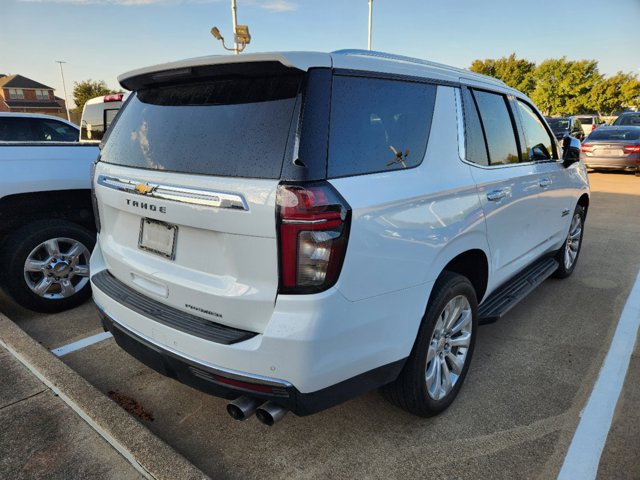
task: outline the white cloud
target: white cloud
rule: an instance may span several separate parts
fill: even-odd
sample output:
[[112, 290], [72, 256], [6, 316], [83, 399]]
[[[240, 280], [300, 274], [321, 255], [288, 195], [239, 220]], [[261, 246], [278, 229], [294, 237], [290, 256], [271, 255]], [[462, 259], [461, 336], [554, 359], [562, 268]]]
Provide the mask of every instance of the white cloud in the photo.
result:
[[274, 0], [272, 1], [268, 1], [260, 4], [260, 8], [274, 12], [282, 12], [293, 11], [297, 10], [297, 5], [288, 1], [284, 0]]

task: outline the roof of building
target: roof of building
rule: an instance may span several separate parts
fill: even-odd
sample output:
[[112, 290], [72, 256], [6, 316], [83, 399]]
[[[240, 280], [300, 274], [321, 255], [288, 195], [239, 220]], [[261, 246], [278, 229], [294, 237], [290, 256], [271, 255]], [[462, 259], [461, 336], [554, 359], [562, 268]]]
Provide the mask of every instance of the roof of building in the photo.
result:
[[9, 88], [16, 88], [39, 89], [48, 89], [53, 90], [53, 88], [28, 78], [21, 75], [15, 74], [17, 75], [12, 75], [0, 77], [0, 87]]
[[4, 103], [6, 103], [8, 107], [15, 108], [62, 108], [58, 102], [50, 100], [48, 101], [34, 101], [24, 100], [8, 99], [4, 99]]
[[341, 50], [330, 53], [308, 52], [282, 52], [233, 55], [205, 56], [137, 69], [120, 75], [118, 79], [122, 86], [129, 88], [137, 83], [131, 79], [148, 75], [160, 78], [171, 77], [182, 73], [193, 67], [239, 63], [262, 62], [277, 62], [287, 67], [303, 71], [316, 67], [382, 72], [392, 74], [429, 78], [437, 81], [488, 84], [503, 90], [513, 91], [500, 80], [466, 70], [424, 60], [381, 52], [362, 50]]

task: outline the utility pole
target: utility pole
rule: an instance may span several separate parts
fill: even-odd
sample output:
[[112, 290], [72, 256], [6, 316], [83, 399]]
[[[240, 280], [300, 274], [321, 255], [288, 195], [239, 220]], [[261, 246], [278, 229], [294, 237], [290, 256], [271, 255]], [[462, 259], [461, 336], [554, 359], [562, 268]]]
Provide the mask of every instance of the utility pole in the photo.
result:
[[234, 51], [237, 56], [239, 53], [237, 40], [236, 36], [237, 30], [237, 21], [236, 4], [236, 0], [231, 0], [232, 18], [233, 25], [234, 41]]
[[62, 77], [63, 89], [65, 98], [65, 105], [67, 114], [67, 118], [69, 122], [70, 120], [70, 116], [68, 100], [63, 72], [63, 69], [62, 64], [67, 62], [63, 61], [55, 61], [55, 63], [58, 63], [60, 67], [61, 77]]
[[368, 50], [372, 50], [372, 8], [373, 0], [368, 0], [369, 11], [368, 32]]

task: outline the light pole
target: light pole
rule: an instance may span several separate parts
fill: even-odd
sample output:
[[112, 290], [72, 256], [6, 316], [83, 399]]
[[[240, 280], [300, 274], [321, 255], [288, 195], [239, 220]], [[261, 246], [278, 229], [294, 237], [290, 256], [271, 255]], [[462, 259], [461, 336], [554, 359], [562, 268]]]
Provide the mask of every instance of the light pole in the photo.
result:
[[236, 4], [236, 0], [232, 0], [231, 3], [232, 14], [232, 18], [234, 37], [234, 51], [237, 56], [239, 53], [238, 48], [237, 33], [236, 35], [237, 29], [237, 19]]
[[55, 61], [55, 63], [58, 63], [60, 67], [61, 76], [62, 78], [63, 88], [65, 99], [65, 105], [67, 114], [67, 118], [69, 122], [70, 120], [70, 116], [68, 103], [68, 99], [67, 95], [65, 82], [63, 73], [63, 69], [62, 64], [67, 62], [63, 61]]
[[368, 0], [369, 11], [368, 32], [368, 50], [372, 50], [372, 8], [373, 0]]

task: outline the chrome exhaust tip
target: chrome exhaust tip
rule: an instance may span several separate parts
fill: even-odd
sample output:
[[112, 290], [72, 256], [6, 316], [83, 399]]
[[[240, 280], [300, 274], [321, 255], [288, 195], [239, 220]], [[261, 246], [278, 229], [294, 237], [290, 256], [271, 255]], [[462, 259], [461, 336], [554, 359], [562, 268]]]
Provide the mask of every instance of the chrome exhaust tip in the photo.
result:
[[265, 425], [272, 426], [279, 421], [285, 416], [288, 411], [287, 409], [281, 406], [270, 401], [268, 401], [257, 408], [256, 412], [256, 416], [259, 421]]
[[243, 421], [245, 420], [255, 413], [257, 408], [262, 401], [253, 398], [242, 396], [231, 402], [227, 406], [227, 411], [230, 416], [237, 420]]

